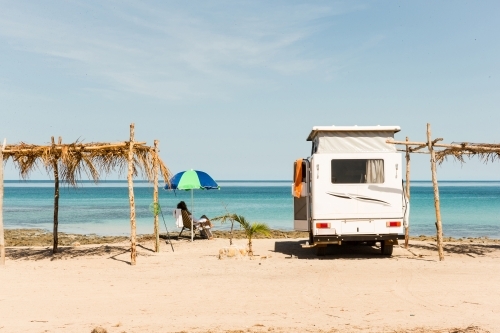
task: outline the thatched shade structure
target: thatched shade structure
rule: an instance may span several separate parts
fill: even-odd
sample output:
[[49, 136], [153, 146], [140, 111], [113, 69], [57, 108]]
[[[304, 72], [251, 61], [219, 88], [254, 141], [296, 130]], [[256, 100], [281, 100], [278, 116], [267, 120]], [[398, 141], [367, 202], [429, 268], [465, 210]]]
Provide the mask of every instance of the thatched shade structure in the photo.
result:
[[[77, 142], [69, 144], [60, 143], [45, 146], [28, 144], [23, 142], [13, 145], [7, 145], [3, 153], [4, 161], [11, 159], [19, 170], [22, 179], [27, 179], [31, 171], [42, 166], [50, 173], [54, 170], [56, 162], [60, 177], [69, 185], [76, 186], [84, 173], [97, 183], [101, 173], [109, 173], [113, 171], [123, 172], [128, 165], [129, 141], [113, 143], [83, 143]], [[153, 181], [152, 165], [155, 154], [154, 148], [145, 145], [145, 142], [133, 142], [133, 175], [137, 176], [140, 171], [148, 181]], [[163, 177], [168, 180], [170, 173], [165, 164], [159, 158], [159, 169]]]
[[[427, 125], [427, 142], [410, 142], [407, 136], [405, 141], [397, 141], [390, 139], [385, 142], [397, 145], [406, 145], [405, 149], [400, 151], [406, 152], [406, 194], [409, 199], [410, 195], [410, 153], [423, 153], [431, 155], [431, 171], [434, 193], [434, 198], [436, 217], [437, 245], [440, 261], [444, 260], [442, 224], [441, 218], [440, 205], [439, 190], [437, 182], [437, 177], [436, 164], [440, 164], [450, 156], [463, 163], [465, 162], [464, 155], [470, 158], [477, 156], [484, 162], [493, 161], [500, 158], [500, 144], [474, 143], [463, 142], [447, 144], [438, 142], [443, 141], [443, 138], [431, 139], [431, 127], [429, 123]], [[407, 248], [408, 242], [408, 228], [405, 229], [405, 245]], [[427, 151], [420, 150], [427, 147]]]
[[465, 162], [464, 157], [472, 158], [473, 157], [477, 157], [481, 160], [485, 162], [494, 161], [500, 158], [500, 144], [474, 143], [470, 143], [466, 142], [458, 143], [453, 142], [446, 147], [446, 148], [442, 150], [437, 152], [436, 156], [439, 163], [441, 163], [449, 157], [455, 158], [457, 160], [463, 163]]
[[[108, 174], [114, 171], [121, 173], [127, 170], [129, 183], [129, 195], [131, 207], [132, 245], [132, 264], [135, 264], [135, 205], [133, 201], [133, 190], [132, 177], [141, 174], [149, 181], [154, 182], [156, 188], [158, 179], [157, 172], [161, 174], [165, 182], [169, 182], [170, 172], [159, 156], [157, 144], [153, 147], [148, 146], [143, 142], [134, 142], [134, 124], [130, 125], [130, 141], [117, 142], [113, 143], [94, 142], [90, 143], [76, 142], [64, 145], [60, 136], [57, 144], [52, 137], [50, 145], [35, 145], [22, 142], [15, 144], [6, 145], [2, 155], [5, 161], [11, 160], [18, 169], [22, 179], [27, 179], [33, 170], [39, 168], [45, 168], [48, 173], [54, 175], [55, 188], [54, 199], [54, 230], [53, 253], [57, 252], [58, 241], [57, 237], [58, 217], [59, 179], [68, 185], [76, 187], [79, 180], [85, 175], [97, 183], [101, 174]], [[158, 232], [157, 227], [154, 232]], [[157, 200], [157, 196], [153, 199]]]
[[5, 265], [5, 244], [3, 224], [3, 195], [4, 191], [3, 186], [3, 148], [4, 150], [6, 143], [4, 139], [4, 142], [2, 146], [0, 146], [0, 266]]

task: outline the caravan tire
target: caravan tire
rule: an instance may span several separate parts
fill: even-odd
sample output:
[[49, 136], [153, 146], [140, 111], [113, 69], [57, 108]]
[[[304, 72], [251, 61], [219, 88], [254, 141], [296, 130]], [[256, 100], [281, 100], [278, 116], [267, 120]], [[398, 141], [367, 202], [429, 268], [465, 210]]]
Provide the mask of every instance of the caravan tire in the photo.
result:
[[381, 254], [385, 256], [391, 256], [393, 252], [393, 244], [385, 244], [385, 241], [382, 241], [381, 244]]
[[326, 250], [326, 246], [318, 246], [320, 247], [316, 247], [316, 255], [319, 256], [325, 256]]

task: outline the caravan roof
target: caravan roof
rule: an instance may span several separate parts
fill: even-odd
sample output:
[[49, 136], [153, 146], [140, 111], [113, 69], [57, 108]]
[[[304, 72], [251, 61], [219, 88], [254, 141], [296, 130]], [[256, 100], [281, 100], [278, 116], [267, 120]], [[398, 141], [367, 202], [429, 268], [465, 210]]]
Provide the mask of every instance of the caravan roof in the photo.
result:
[[338, 132], [386, 132], [396, 133], [400, 131], [400, 126], [382, 126], [376, 125], [378, 126], [314, 126], [312, 130], [307, 139], [307, 141], [311, 141], [321, 132], [327, 132], [331, 133]]
[[319, 126], [313, 128], [306, 141], [312, 141], [312, 154], [333, 153], [337, 153], [396, 152], [396, 145], [386, 143], [388, 139], [394, 139], [394, 133], [401, 131], [399, 126]]

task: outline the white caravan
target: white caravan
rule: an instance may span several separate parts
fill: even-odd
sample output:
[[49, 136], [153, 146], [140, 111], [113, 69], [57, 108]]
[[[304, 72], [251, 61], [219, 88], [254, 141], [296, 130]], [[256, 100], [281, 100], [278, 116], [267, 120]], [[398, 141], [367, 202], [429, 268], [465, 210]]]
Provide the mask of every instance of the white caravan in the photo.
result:
[[398, 244], [398, 239], [404, 239], [404, 228], [408, 225], [409, 205], [403, 190], [402, 173], [402, 158], [395, 145], [386, 143], [387, 139], [394, 139], [394, 133], [401, 131], [399, 126], [319, 126], [313, 128], [307, 139], [312, 142], [311, 156], [306, 159], [297, 160], [294, 165], [294, 183], [292, 189], [294, 200], [294, 230], [309, 232], [309, 247], [317, 247], [319, 256], [324, 254], [324, 248], [329, 244], [340, 244], [344, 242], [353, 242], [374, 245], [379, 241], [382, 254], [391, 256], [394, 244]]

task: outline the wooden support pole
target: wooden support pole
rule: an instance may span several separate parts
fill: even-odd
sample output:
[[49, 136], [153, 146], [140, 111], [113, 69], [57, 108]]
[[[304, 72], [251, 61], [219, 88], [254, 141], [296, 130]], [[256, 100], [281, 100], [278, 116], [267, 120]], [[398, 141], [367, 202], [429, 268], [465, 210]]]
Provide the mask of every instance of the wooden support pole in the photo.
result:
[[[406, 206], [406, 210], [407, 210], [409, 205], [410, 199], [410, 148], [407, 144], [406, 147], [406, 186], [405, 193], [407, 202]], [[405, 221], [405, 246], [406, 250], [408, 248], [409, 240], [409, 231], [410, 227], [409, 226], [408, 221]], [[410, 138], [406, 137], [406, 141], [408, 142]], [[407, 216], [407, 214], [404, 215]]]
[[[52, 165], [54, 177], [54, 203], [53, 226], [53, 254], [57, 253], [58, 249], [58, 219], [59, 197], [59, 182], [58, 161], [58, 157], [53, 149], [52, 154]], [[55, 147], [54, 137], [51, 137], [52, 147]]]
[[[424, 151], [414, 151], [414, 150], [412, 147], [410, 152], [414, 154], [430, 154], [428, 150]], [[397, 151], [402, 152], [406, 152], [406, 149], [397, 149]]]
[[[411, 147], [411, 152], [416, 152], [421, 149], [426, 148], [427, 148], [427, 143], [425, 143], [425, 144], [413, 147]], [[408, 143], [406, 146], [407, 147], [409, 147]]]
[[[122, 148], [128, 146], [128, 143], [126, 142], [122, 144], [114, 144], [95, 146], [86, 146], [82, 147], [83, 152], [84, 151], [95, 150], [109, 149], [118, 148]], [[136, 147], [141, 146], [146, 144], [146, 142], [134, 142], [134, 147]]]
[[4, 236], [3, 215], [3, 204], [4, 186], [3, 163], [3, 151], [5, 144], [5, 139], [3, 144], [4, 145], [0, 147], [0, 266], [4, 266], [5, 264], [5, 240]]
[[[463, 150], [475, 151], [494, 152], [500, 152], [500, 147], [495, 147], [483, 146], [480, 144], [475, 145], [465, 144], [467, 143], [461, 144], [441, 144], [436, 142], [444, 140], [441, 138], [433, 140], [433, 147], [445, 148]], [[412, 153], [419, 149], [428, 146], [428, 143], [418, 142], [410, 142], [402, 141], [386, 140], [386, 143], [399, 145], [403, 145], [418, 146], [416, 147], [412, 147]]]
[[[76, 149], [80, 149], [82, 151], [100, 150], [120, 148], [129, 147], [128, 141], [123, 143], [116, 143], [104, 145], [81, 144], [65, 145], [66, 146], [72, 146]], [[46, 146], [38, 146], [30, 148], [19, 149], [11, 146], [3, 151], [7, 153], [24, 152], [31, 152], [39, 150], [42, 150], [46, 148]], [[150, 147], [144, 146], [147, 142], [134, 142], [134, 147], [138, 148], [138, 146], [147, 149]], [[57, 150], [62, 150], [64, 146], [56, 145], [50, 148]]]
[[133, 187], [134, 153], [134, 122], [130, 126], [130, 136], [128, 158], [128, 186], [129, 192], [130, 214], [131, 236], [131, 265], [136, 265], [136, 223], [134, 193]]
[[157, 211], [158, 203], [158, 174], [159, 170], [158, 159], [158, 140], [154, 140], [154, 145], [153, 168], [153, 195], [154, 217], [154, 224], [155, 246], [155, 252], [160, 252], [159, 229], [159, 218], [158, 214], [161, 212]]
[[431, 139], [431, 127], [429, 123], [427, 125], [427, 140], [428, 148], [430, 152], [431, 156], [431, 164], [432, 180], [434, 192], [434, 198], [436, 218], [437, 243], [439, 258], [440, 262], [444, 260], [443, 243], [442, 222], [441, 219], [440, 206], [439, 191], [437, 181], [436, 162], [435, 153]]

